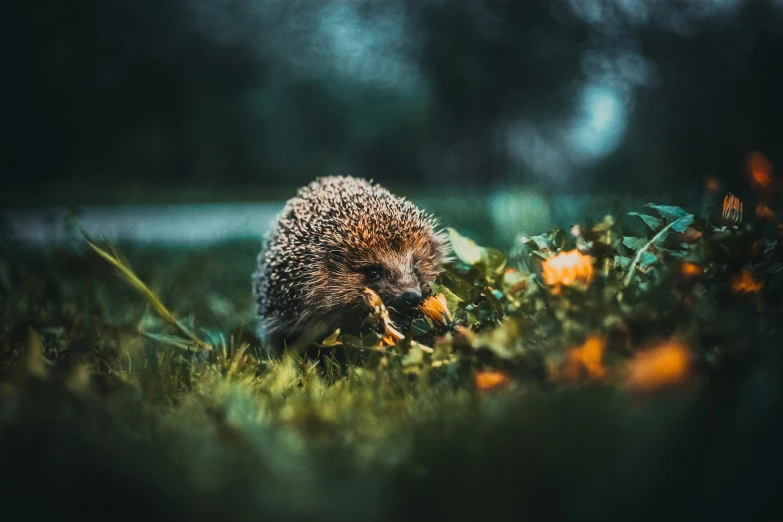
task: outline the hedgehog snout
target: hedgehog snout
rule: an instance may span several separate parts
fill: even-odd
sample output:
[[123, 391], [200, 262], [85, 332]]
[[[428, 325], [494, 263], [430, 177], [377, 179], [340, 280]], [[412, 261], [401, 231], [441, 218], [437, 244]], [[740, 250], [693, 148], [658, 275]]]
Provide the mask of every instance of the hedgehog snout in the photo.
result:
[[417, 306], [421, 303], [422, 299], [422, 294], [419, 288], [406, 288], [403, 292], [400, 298], [403, 304], [407, 308], [412, 308]]

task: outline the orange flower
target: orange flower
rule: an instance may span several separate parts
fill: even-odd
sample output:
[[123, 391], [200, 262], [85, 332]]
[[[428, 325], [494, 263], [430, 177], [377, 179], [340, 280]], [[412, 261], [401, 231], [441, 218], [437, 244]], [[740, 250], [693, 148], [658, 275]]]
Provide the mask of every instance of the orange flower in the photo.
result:
[[497, 371], [482, 371], [474, 373], [474, 383], [477, 389], [483, 391], [499, 389], [507, 387], [510, 381], [508, 375], [505, 373]]
[[381, 346], [393, 346], [399, 341], [405, 338], [403, 334], [395, 329], [393, 325], [390, 322], [385, 324], [385, 329], [382, 335], [380, 343]]
[[685, 261], [681, 265], [681, 272], [682, 276], [686, 279], [691, 279], [701, 277], [703, 274], [703, 268], [700, 266], [692, 262]]
[[770, 207], [763, 203], [759, 203], [756, 207], [756, 216], [759, 220], [764, 221], [772, 221], [775, 217], [775, 212], [770, 209]]
[[730, 193], [727, 193], [724, 198], [722, 216], [724, 223], [728, 224], [737, 225], [742, 221], [743, 205], [739, 198]]
[[589, 284], [593, 279], [593, 264], [591, 256], [580, 253], [577, 249], [569, 252], [561, 252], [557, 256], [551, 257], [544, 261], [543, 265], [542, 276], [546, 284], [553, 286], [552, 293], [556, 294], [560, 292], [562, 286], [571, 286], [577, 284]]
[[687, 346], [680, 341], [670, 340], [652, 348], [638, 352], [629, 363], [626, 383], [629, 388], [639, 391], [653, 391], [684, 380], [690, 370], [690, 358]]
[[445, 295], [442, 293], [437, 296], [429, 296], [419, 307], [423, 314], [439, 326], [446, 326], [450, 325], [452, 321], [452, 317], [448, 307]]
[[731, 290], [734, 293], [758, 293], [764, 285], [756, 281], [748, 269], [743, 269], [730, 280]]
[[754, 151], [750, 155], [748, 161], [748, 168], [750, 172], [752, 186], [757, 186], [761, 188], [767, 188], [771, 184], [772, 174], [772, 166], [768, 159], [762, 153]]
[[390, 317], [389, 312], [378, 295], [371, 289], [365, 288], [363, 292], [365, 305], [371, 309], [368, 319], [370, 323], [380, 331], [382, 335], [379, 346], [391, 346], [404, 339], [404, 335], [396, 329], [396, 327]]
[[584, 377], [594, 380], [601, 380], [605, 378], [606, 371], [602, 364], [602, 359], [606, 344], [605, 339], [597, 335], [590, 335], [582, 345], [570, 349], [564, 362], [561, 367], [555, 370], [554, 374], [555, 378], [561, 376], [570, 381], [577, 381]]

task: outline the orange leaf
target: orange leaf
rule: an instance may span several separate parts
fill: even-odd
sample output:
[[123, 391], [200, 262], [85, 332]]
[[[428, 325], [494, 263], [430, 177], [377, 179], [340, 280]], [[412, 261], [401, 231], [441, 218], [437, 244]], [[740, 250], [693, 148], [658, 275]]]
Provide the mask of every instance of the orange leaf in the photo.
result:
[[392, 346], [396, 344], [400, 340], [404, 339], [404, 335], [395, 329], [392, 325], [387, 323], [380, 342], [380, 346]]
[[692, 262], [685, 261], [681, 265], [681, 272], [682, 276], [686, 279], [691, 279], [701, 277], [703, 274], [703, 268], [700, 266]]
[[768, 188], [771, 184], [773, 168], [770, 162], [762, 153], [755, 151], [750, 154], [748, 161], [748, 168], [750, 172], [751, 181], [751, 185], [763, 188]]
[[743, 269], [730, 280], [731, 290], [734, 293], [758, 293], [764, 285], [756, 281], [748, 269]]
[[363, 299], [365, 304], [368, 308], [372, 310], [384, 304], [376, 292], [369, 288], [365, 288], [363, 291]]
[[448, 307], [445, 295], [441, 293], [437, 296], [429, 296], [419, 307], [423, 314], [439, 326], [446, 326], [452, 323], [452, 317]]
[[590, 335], [582, 345], [570, 349], [565, 360], [559, 368], [552, 368], [550, 373], [553, 377], [557, 378], [561, 377], [570, 381], [577, 381], [585, 377], [594, 380], [603, 380], [606, 375], [606, 371], [602, 363], [606, 342], [603, 337], [596, 335]]
[[652, 348], [638, 352], [629, 363], [626, 383], [629, 388], [638, 391], [651, 391], [671, 385], [684, 380], [689, 373], [690, 365], [689, 351], [686, 345], [680, 341], [670, 340]]
[[507, 374], [497, 371], [483, 371], [474, 373], [474, 383], [477, 389], [484, 391], [504, 388], [508, 386], [509, 382], [509, 378]]
[[770, 207], [763, 203], [759, 203], [756, 207], [756, 216], [759, 220], [764, 221], [772, 221], [775, 217], [775, 212], [770, 209]]
[[542, 271], [542, 277], [545, 283], [553, 287], [552, 294], [558, 294], [562, 286], [571, 286], [577, 284], [589, 284], [593, 279], [593, 264], [591, 256], [583, 254], [577, 250], [573, 250], [569, 252], [561, 252], [556, 256], [546, 259], [543, 264]]

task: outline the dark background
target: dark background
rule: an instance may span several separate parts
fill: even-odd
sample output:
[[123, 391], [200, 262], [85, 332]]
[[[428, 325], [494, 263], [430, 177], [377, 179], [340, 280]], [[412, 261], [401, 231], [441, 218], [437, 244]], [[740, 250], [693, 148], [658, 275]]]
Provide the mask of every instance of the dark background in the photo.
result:
[[700, 186], [707, 175], [724, 179], [728, 188], [742, 173], [748, 152], [759, 149], [775, 164], [783, 164], [783, 0], [539, 0], [318, 2], [303, 0], [14, 0], [2, 8], [6, 23], [4, 124], [7, 138], [0, 141], [0, 167], [8, 179], [0, 203], [13, 206], [42, 204], [280, 199], [318, 175], [350, 172], [415, 192], [483, 191], [504, 186], [538, 186], [571, 193], [614, 191], [645, 193]]

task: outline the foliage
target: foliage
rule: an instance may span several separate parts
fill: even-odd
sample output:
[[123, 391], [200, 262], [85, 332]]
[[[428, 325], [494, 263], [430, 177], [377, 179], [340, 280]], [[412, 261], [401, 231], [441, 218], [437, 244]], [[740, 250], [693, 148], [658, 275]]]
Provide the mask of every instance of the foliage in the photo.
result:
[[[432, 284], [433, 297], [422, 305], [420, 314], [395, 322], [373, 293], [365, 293], [370, 321], [361, 338], [334, 333], [320, 343], [317, 352], [268, 357], [250, 333], [249, 275], [255, 255], [252, 246], [196, 253], [127, 250], [127, 259], [90, 241], [91, 251], [57, 251], [45, 256], [4, 241], [0, 280], [5, 302], [2, 308], [0, 406], [0, 485], [7, 511], [75, 516], [84, 505], [128, 520], [152, 514], [181, 519], [349, 519], [366, 520], [506, 518], [525, 515], [531, 519], [632, 518], [656, 520], [684, 514], [715, 516], [735, 505], [756, 510], [776, 497], [769, 484], [746, 470], [779, 461], [781, 358], [781, 227], [766, 214], [728, 225], [720, 206], [697, 216], [679, 207], [651, 205], [639, 212], [518, 239], [507, 255], [449, 231], [455, 259]], [[211, 273], [223, 286], [195, 279]], [[151, 305], [145, 304], [126, 282], [142, 293]], [[732, 497], [713, 493], [732, 487]], [[705, 479], [704, 465], [717, 471]], [[756, 447], [735, 457], [735, 449]], [[108, 277], [117, 268], [122, 281]]]

